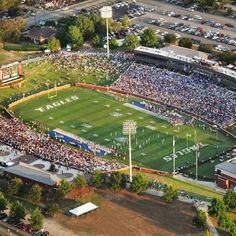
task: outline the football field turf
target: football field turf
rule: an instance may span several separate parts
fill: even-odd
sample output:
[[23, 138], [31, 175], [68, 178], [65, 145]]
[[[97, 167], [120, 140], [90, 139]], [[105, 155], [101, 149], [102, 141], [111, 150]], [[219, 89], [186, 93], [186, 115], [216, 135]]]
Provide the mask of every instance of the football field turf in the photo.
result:
[[[119, 147], [118, 150], [120, 157], [111, 157], [124, 160], [128, 162], [128, 149], [127, 138], [122, 133], [122, 127], [123, 121], [132, 119], [136, 121], [138, 127], [136, 135], [132, 137], [133, 160], [136, 165], [161, 170], [172, 171], [172, 163], [170, 155], [172, 154], [172, 146], [173, 136], [175, 136], [176, 142], [176, 167], [192, 165], [195, 161], [195, 153], [194, 149], [195, 145], [194, 130], [191, 126], [184, 125], [175, 127], [166, 121], [138, 110], [125, 106], [126, 101], [118, 101], [114, 95], [110, 95], [91, 90], [74, 87], [58, 92], [58, 96], [50, 100], [47, 95], [22, 103], [13, 109], [15, 115], [20, 116], [26, 121], [36, 121], [40, 123], [51, 130], [59, 128], [107, 147]], [[198, 141], [204, 146], [201, 149], [200, 162], [214, 156], [217, 153], [228, 150], [233, 147], [234, 141], [219, 132], [212, 132], [206, 125], [204, 131], [202, 126], [196, 128]], [[187, 141], [186, 136], [187, 134], [191, 135]], [[77, 97], [73, 100], [72, 96]], [[188, 149], [186, 149], [188, 141]]]

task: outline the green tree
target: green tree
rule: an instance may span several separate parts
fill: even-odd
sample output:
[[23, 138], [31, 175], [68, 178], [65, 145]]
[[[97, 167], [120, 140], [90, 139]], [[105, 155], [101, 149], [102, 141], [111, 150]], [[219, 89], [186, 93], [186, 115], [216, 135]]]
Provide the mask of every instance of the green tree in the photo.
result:
[[13, 19], [9, 19], [1, 20], [0, 28], [0, 32], [1, 40], [4, 41], [9, 40], [17, 42], [20, 40], [22, 33], [22, 32], [26, 27], [26, 20], [21, 17], [15, 17], [13, 21]]
[[111, 176], [110, 177], [110, 187], [112, 191], [117, 192], [121, 189], [122, 183], [122, 174], [119, 172], [112, 172]]
[[204, 52], [208, 53], [212, 53], [213, 49], [213, 46], [210, 44], [200, 44], [198, 50]]
[[228, 7], [226, 13], [227, 16], [229, 16], [233, 15], [234, 11], [233, 11], [232, 7]]
[[13, 203], [10, 210], [10, 217], [16, 221], [19, 221], [24, 219], [26, 215], [26, 210], [22, 203], [18, 201], [17, 201], [13, 202]]
[[213, 198], [211, 202], [211, 204], [208, 208], [208, 213], [211, 215], [216, 217], [221, 214], [225, 212], [226, 208], [225, 204], [224, 203], [221, 199]]
[[59, 205], [56, 203], [52, 203], [54, 204], [50, 204], [48, 207], [48, 211], [49, 215], [53, 217], [59, 210]]
[[218, 54], [217, 55], [218, 60], [222, 61], [223, 63], [230, 64], [234, 64], [236, 60], [236, 53], [232, 51], [225, 51], [227, 52], [223, 52]]
[[175, 43], [177, 39], [176, 35], [174, 34], [169, 34], [171, 33], [164, 35], [164, 38], [165, 42], [170, 43]]
[[92, 47], [97, 48], [101, 47], [101, 41], [99, 35], [95, 35], [92, 40]]
[[42, 198], [42, 187], [37, 184], [34, 184], [31, 189], [29, 193], [29, 197], [32, 201], [36, 202], [40, 202]]
[[38, 230], [42, 229], [43, 223], [43, 216], [40, 209], [39, 208], [35, 208], [37, 209], [33, 210], [33, 212], [31, 213], [29, 222], [32, 229], [34, 230]]
[[190, 38], [186, 38], [184, 37], [180, 39], [178, 44], [179, 44], [180, 47], [192, 48], [192, 40]]
[[203, 210], [198, 210], [195, 214], [193, 218], [193, 224], [199, 228], [204, 228], [206, 224], [207, 219], [206, 214]]
[[117, 41], [114, 37], [109, 40], [109, 45], [111, 49], [115, 49], [119, 46], [118, 45]]
[[98, 170], [94, 171], [92, 174], [92, 179], [91, 177], [92, 183], [93, 185], [98, 188], [101, 187], [104, 182], [104, 176], [102, 172]]
[[170, 202], [176, 199], [177, 197], [177, 191], [173, 186], [169, 185], [170, 186], [166, 186], [166, 188], [164, 190], [164, 194], [163, 196], [166, 202]]
[[229, 228], [230, 230], [230, 228], [233, 223], [233, 221], [230, 215], [225, 212], [220, 213], [217, 217], [217, 222], [218, 226], [219, 226], [228, 230]]
[[15, 179], [11, 179], [8, 183], [8, 185], [7, 190], [9, 194], [14, 195], [18, 194], [23, 185], [22, 180], [18, 178], [13, 178]]
[[0, 212], [2, 212], [7, 209], [8, 203], [7, 199], [6, 199], [2, 193], [0, 191]]
[[82, 188], [82, 189], [86, 187], [87, 185], [87, 181], [84, 175], [78, 175], [74, 180], [75, 183], [77, 187]]
[[235, 236], [236, 234], [236, 224], [235, 223], [231, 225], [229, 232], [229, 236]]
[[112, 31], [117, 33], [118, 32], [122, 29], [122, 25], [118, 22], [114, 21], [111, 23], [111, 29]]
[[55, 192], [54, 196], [54, 200], [57, 202], [61, 202], [65, 197], [66, 196], [65, 192], [61, 189], [57, 189]]
[[124, 42], [124, 46], [130, 51], [132, 51], [140, 45], [140, 43], [139, 38], [135, 35], [130, 34], [126, 36]]
[[129, 27], [131, 23], [129, 18], [126, 14], [123, 18], [121, 23], [124, 28], [129, 28]]
[[72, 191], [72, 187], [70, 183], [65, 179], [63, 179], [60, 184], [59, 190], [63, 191], [65, 194], [65, 195]]
[[21, 0], [1, 0], [0, 3], [0, 11], [7, 10], [11, 8], [18, 8], [20, 5], [21, 4]]
[[155, 47], [160, 46], [160, 40], [155, 31], [149, 28], [147, 30], [146, 28], [141, 36], [141, 43], [143, 46], [150, 47]]
[[52, 52], [57, 52], [61, 49], [60, 42], [56, 37], [52, 36], [48, 41], [47, 48]]
[[224, 196], [223, 200], [226, 206], [230, 211], [231, 209], [231, 211], [236, 209], [236, 194], [233, 190], [229, 189], [231, 190], [227, 190], [226, 194]]
[[82, 33], [85, 40], [87, 40], [93, 37], [95, 32], [94, 24], [92, 20], [89, 17], [85, 16], [78, 16], [76, 20], [76, 25], [80, 30]]
[[71, 25], [68, 30], [68, 37], [70, 41], [72, 48], [77, 48], [83, 45], [84, 39], [83, 40], [83, 35], [79, 28], [78, 28], [75, 26]]
[[143, 175], [137, 174], [139, 175], [134, 176], [131, 186], [132, 190], [137, 193], [139, 194], [147, 190], [148, 186], [148, 180]]

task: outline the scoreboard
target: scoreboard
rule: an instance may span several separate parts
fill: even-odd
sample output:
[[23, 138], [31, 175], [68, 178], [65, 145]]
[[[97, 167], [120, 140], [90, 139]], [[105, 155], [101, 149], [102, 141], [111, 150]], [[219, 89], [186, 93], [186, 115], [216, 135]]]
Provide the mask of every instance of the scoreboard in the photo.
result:
[[4, 65], [0, 67], [0, 84], [3, 85], [7, 83], [10, 83], [15, 81], [16, 80], [20, 79], [23, 75], [23, 69], [22, 64], [18, 62], [16, 62], [6, 65]]

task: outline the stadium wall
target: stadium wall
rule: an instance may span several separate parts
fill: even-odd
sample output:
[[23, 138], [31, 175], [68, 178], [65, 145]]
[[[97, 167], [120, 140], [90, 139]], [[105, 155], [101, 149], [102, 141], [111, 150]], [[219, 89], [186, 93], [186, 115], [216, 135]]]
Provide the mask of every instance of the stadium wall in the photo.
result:
[[[54, 90], [54, 88], [51, 89], [42, 91], [38, 93], [34, 94], [31, 95], [18, 100], [8, 105], [8, 109], [10, 110], [14, 107], [18, 105], [23, 102], [28, 101], [35, 98], [39, 97], [48, 93], [49, 92]], [[69, 84], [65, 85], [62, 86], [58, 87], [57, 86], [57, 91], [59, 91], [67, 89], [71, 87], [71, 85]]]
[[[168, 105], [164, 103], [163, 102], [148, 98], [144, 96], [133, 94], [132, 93], [121, 90], [114, 88], [107, 87], [103, 86], [98, 86], [90, 84], [76, 83], [75, 85], [79, 87], [87, 88], [102, 91], [106, 91], [106, 92], [110, 91], [119, 93], [121, 94], [125, 94], [143, 99], [157, 104], [166, 105], [164, 106]], [[213, 126], [214, 125], [218, 127], [219, 131], [223, 132], [226, 135], [230, 137], [235, 140], [236, 140], [236, 136], [227, 130], [219, 126], [213, 122], [200, 116], [194, 114], [179, 107], [172, 105], [167, 104], [169, 105], [167, 106], [173, 107], [171, 108], [179, 110], [189, 115], [205, 122]]]

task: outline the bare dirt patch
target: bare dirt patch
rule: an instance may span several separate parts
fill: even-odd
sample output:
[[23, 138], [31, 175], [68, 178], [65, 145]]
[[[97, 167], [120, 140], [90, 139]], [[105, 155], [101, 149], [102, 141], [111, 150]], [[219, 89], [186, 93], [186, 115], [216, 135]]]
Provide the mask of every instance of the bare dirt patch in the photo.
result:
[[202, 235], [202, 232], [195, 228], [192, 224], [192, 219], [194, 212], [193, 206], [191, 205], [176, 201], [170, 204], [165, 203], [162, 199], [157, 197], [146, 195], [139, 196], [130, 192], [126, 191], [116, 194], [106, 191], [99, 191], [99, 195], [101, 198], [101, 202], [99, 208], [94, 212], [78, 218], [66, 216], [62, 214], [53, 219], [46, 219], [45, 222], [44, 228], [49, 231], [51, 235], [59, 236], [66, 235], [70, 236], [79, 235], [85, 236], [89, 235], [98, 236], [146, 236], [150, 236], [195, 235]]

